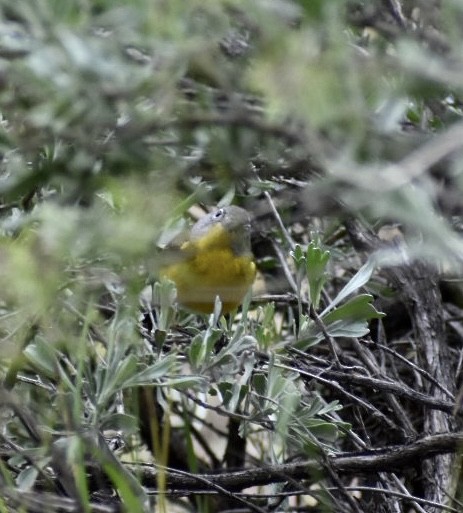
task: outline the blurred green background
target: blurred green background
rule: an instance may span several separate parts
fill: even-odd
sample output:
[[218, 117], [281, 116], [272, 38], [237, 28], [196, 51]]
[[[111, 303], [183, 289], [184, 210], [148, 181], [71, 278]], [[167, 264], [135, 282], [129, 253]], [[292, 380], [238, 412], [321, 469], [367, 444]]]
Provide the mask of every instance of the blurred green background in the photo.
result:
[[[40, 444], [30, 439], [13, 417], [4, 419], [4, 432], [28, 448], [41, 451], [37, 466], [45, 469], [52, 438], [87, 427], [118, 429], [129, 437], [138, 431], [132, 388], [147, 384], [220, 391], [232, 412], [251, 388], [274, 400], [268, 404], [253, 404], [261, 421], [276, 403], [282, 454], [286, 449], [284, 431], [307, 455], [321, 439], [333, 442], [348, 423], [334, 416], [310, 428], [323, 406], [306, 409], [292, 375], [274, 369], [252, 378], [248, 368], [240, 387], [233, 385], [233, 360], [251, 347], [276, 355], [309, 317], [291, 315], [264, 300], [254, 306], [255, 317], [216, 325], [174, 311], [172, 289], [156, 289], [162, 304], [155, 350], [147, 350], [137, 327], [140, 291], [156, 277], [159, 247], [176, 236], [186, 225], [193, 205], [240, 204], [254, 216], [253, 243], [259, 268], [266, 277], [267, 293], [290, 291], [273, 244], [289, 259], [291, 244], [271, 211], [273, 203], [288, 234], [305, 248], [314, 240], [310, 261], [320, 265], [320, 276], [308, 283], [317, 306], [324, 283], [333, 298], [362, 266], [342, 228], [342, 220], [356, 216], [376, 230], [384, 224], [401, 224], [412, 255], [419, 255], [453, 276], [459, 276], [463, 250], [459, 222], [462, 211], [462, 176], [463, 4], [459, 2], [406, 2], [311, 0], [168, 0], [0, 0], [0, 369], [7, 388], [14, 388], [22, 403], [46, 429]], [[176, 354], [159, 351], [177, 321], [197, 337], [186, 356], [193, 369], [187, 378]], [[335, 320], [356, 321], [354, 334], [365, 333], [365, 322], [380, 315], [363, 295], [353, 313], [343, 309]], [[206, 352], [224, 335], [231, 341], [230, 352], [211, 362]], [[25, 489], [31, 489], [40, 472], [12, 472]], [[301, 339], [303, 349], [323, 338], [312, 325]], [[295, 435], [288, 426], [297, 413], [311, 421]], [[101, 303], [110, 295], [112, 317], [101, 315]], [[352, 291], [366, 284], [372, 272], [363, 270]], [[126, 391], [127, 411], [120, 409], [120, 390]], [[299, 278], [296, 302], [307, 292]], [[280, 397], [282, 378], [289, 390], [285, 399]], [[330, 251], [332, 260], [325, 271], [324, 251]], [[292, 271], [304, 273], [304, 256]], [[338, 408], [327, 400], [325, 414]], [[383, 263], [394, 257], [386, 253], [379, 257]]]

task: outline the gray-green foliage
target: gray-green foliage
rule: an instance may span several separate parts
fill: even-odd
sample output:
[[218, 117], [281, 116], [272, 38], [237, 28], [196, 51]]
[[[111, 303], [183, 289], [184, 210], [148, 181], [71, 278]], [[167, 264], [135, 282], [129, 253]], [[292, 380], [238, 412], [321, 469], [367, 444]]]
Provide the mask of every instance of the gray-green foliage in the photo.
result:
[[[339, 403], [323, 399], [320, 390], [307, 391], [297, 369], [286, 363], [288, 345], [307, 350], [329, 337], [346, 338], [366, 336], [370, 320], [382, 318], [365, 288], [377, 265], [387, 265], [403, 258], [396, 252], [383, 252], [341, 277], [342, 285], [331, 285], [351, 248], [340, 247], [324, 236], [324, 217], [339, 213], [361, 216], [373, 224], [384, 218], [403, 223], [408, 229], [410, 252], [457, 269], [463, 247], [447, 216], [438, 209], [440, 183], [427, 170], [447, 157], [448, 165], [441, 181], [450, 180], [459, 197], [463, 186], [461, 158], [461, 97], [463, 74], [461, 21], [463, 10], [459, 2], [446, 2], [434, 22], [445, 41], [415, 37], [414, 28], [393, 35], [359, 28], [355, 7], [365, 2], [265, 0], [131, 0], [0, 0], [0, 348], [2, 376], [53, 435], [82, 428], [119, 429], [126, 435], [136, 432], [135, 407], [120, 413], [121, 394], [151, 384], [164, 389], [216, 395], [227, 412], [243, 415], [242, 434], [257, 437], [263, 433], [280, 448], [270, 457], [277, 461], [298, 451], [309, 456], [315, 447], [335, 447], [339, 434], [350, 426], [337, 416]], [[273, 303], [244, 308], [255, 315], [227, 323], [216, 314], [204, 322], [175, 310], [172, 283], [154, 283], [155, 323], [152, 346], [142, 340], [138, 326], [139, 294], [145, 284], [155, 282], [159, 251], [185, 230], [183, 215], [193, 203], [218, 204], [233, 201], [245, 203], [257, 216], [256, 231], [264, 231], [282, 247], [296, 285], [297, 319]], [[263, 191], [277, 199], [288, 229], [300, 220], [303, 232], [299, 245], [290, 247], [275, 227], [275, 219], [260, 228], [258, 218], [267, 209]], [[112, 290], [115, 313], [109, 321], [101, 316], [101, 301]], [[6, 427], [28, 449], [36, 445], [11, 420]], [[178, 324], [187, 331], [179, 345], [169, 348], [169, 336]], [[36, 469], [20, 474], [19, 485], [30, 488], [38, 476]], [[320, 235], [311, 238], [307, 213], [317, 217]], [[261, 268], [274, 266], [275, 256], [261, 255]], [[310, 305], [325, 328], [308, 313]], [[289, 216], [297, 204], [300, 219]], [[380, 1], [370, 3], [381, 13]]]

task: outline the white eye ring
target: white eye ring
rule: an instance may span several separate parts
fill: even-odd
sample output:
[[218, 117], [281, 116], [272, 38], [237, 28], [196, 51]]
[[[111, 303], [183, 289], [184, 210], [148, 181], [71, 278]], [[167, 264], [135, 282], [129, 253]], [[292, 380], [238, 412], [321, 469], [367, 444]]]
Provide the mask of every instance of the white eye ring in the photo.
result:
[[213, 213], [213, 218], [216, 219], [220, 219], [224, 214], [224, 209], [222, 208]]

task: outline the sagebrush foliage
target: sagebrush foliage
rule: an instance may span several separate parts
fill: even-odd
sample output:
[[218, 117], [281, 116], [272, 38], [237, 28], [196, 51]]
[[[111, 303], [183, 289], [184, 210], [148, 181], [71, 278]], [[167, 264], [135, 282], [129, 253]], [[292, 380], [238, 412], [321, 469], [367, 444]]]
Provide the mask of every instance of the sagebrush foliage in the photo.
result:
[[[462, 125], [463, 62], [461, 57], [463, 9], [458, 2], [388, 2], [200, 0], [65, 0], [0, 0], [0, 344], [2, 388], [2, 509], [22, 506], [36, 512], [35, 493], [59, 491], [84, 509], [116, 490], [127, 511], [147, 511], [147, 489], [191, 489], [163, 465], [201, 474], [247, 465], [256, 471], [274, 464], [266, 480], [250, 473], [250, 484], [292, 483], [279, 491], [314, 498], [334, 511], [368, 511], [368, 492], [357, 503], [347, 490], [357, 470], [335, 467], [340, 451], [367, 451], [437, 433], [450, 433], [459, 423], [453, 416], [457, 380], [461, 306]], [[199, 317], [177, 309], [173, 283], [156, 281], [161, 253], [186, 230], [199, 207], [233, 203], [246, 207], [254, 216], [253, 249], [266, 288], [259, 287], [236, 314], [224, 319], [217, 303], [214, 315]], [[435, 468], [423, 466], [419, 478], [406, 473], [399, 491], [420, 499], [443, 501], [442, 489], [453, 494], [451, 466], [438, 459]], [[221, 499], [208, 501], [196, 490], [197, 511], [218, 511], [236, 506], [267, 512], [277, 505], [266, 497], [252, 503], [235, 492], [246, 487], [230, 471], [214, 490]], [[140, 456], [140, 416], [144, 441], [151, 448], [160, 471], [156, 477], [125, 462]], [[300, 458], [314, 460], [328, 472], [301, 475], [294, 468], [277, 466]], [[396, 491], [395, 465], [376, 478], [384, 489]], [[228, 420], [226, 425], [210, 428], [208, 411]], [[103, 437], [118, 439], [124, 444], [118, 453]], [[383, 508], [403, 508], [383, 495]], [[139, 295], [148, 284], [154, 304]], [[433, 472], [445, 478], [430, 487]], [[55, 497], [42, 496], [53, 511]], [[291, 511], [291, 503], [283, 501], [278, 508]]]

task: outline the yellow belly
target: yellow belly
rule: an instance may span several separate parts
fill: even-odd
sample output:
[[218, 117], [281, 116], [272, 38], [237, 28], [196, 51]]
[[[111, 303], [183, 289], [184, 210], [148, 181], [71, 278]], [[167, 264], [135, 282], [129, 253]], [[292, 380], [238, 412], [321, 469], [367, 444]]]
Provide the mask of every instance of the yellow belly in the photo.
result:
[[229, 312], [240, 305], [246, 293], [254, 280], [256, 272], [256, 267], [250, 256], [235, 256], [230, 249], [211, 248], [206, 251], [200, 252], [183, 261], [171, 265], [164, 268], [160, 274], [175, 282], [177, 289], [179, 303], [189, 309], [204, 313], [209, 313], [213, 311], [216, 296], [220, 297], [223, 313]]

